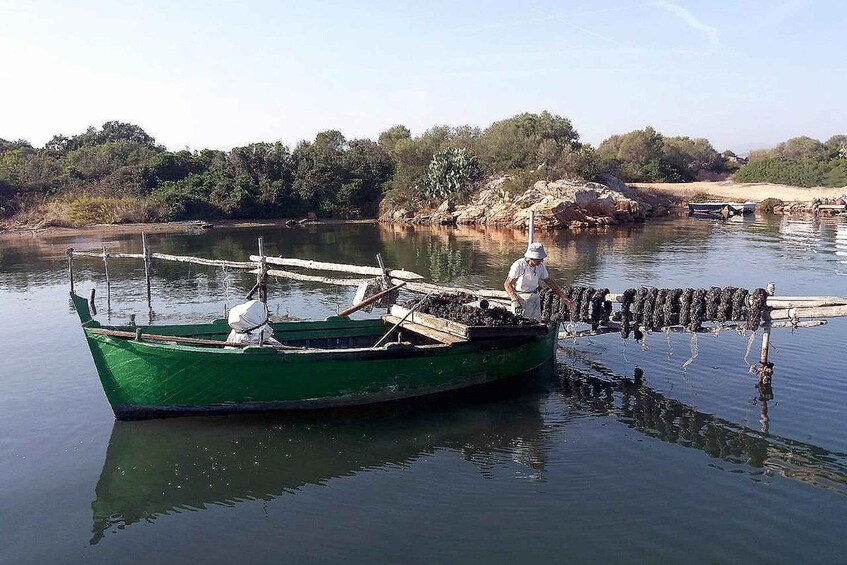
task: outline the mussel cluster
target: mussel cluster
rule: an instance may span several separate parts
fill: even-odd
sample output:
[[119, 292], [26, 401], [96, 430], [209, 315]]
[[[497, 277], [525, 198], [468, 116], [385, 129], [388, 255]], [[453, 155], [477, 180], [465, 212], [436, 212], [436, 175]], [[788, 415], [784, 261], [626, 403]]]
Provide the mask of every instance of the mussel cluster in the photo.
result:
[[630, 333], [638, 329], [655, 330], [669, 326], [682, 326], [691, 331], [699, 331], [704, 321], [715, 321], [722, 324], [728, 321], [743, 322], [737, 327], [755, 331], [760, 326], [768, 294], [765, 289], [759, 288], [750, 293], [746, 289], [729, 286], [724, 288], [714, 287], [707, 289], [663, 289], [648, 287], [642, 287], [638, 289], [628, 289], [622, 294], [620, 314], [621, 336], [628, 339]]
[[610, 289], [579, 286], [569, 286], [561, 288], [563, 292], [573, 303], [573, 312], [568, 307], [566, 302], [548, 288], [540, 290], [540, 300], [542, 316], [542, 321], [566, 321], [590, 323], [595, 330], [602, 322], [609, 320], [612, 313], [612, 302], [606, 299]]
[[439, 293], [413, 299], [402, 305], [407, 308], [414, 308], [420, 301], [424, 301], [416, 307], [417, 312], [428, 314], [470, 326], [508, 326], [537, 324], [536, 320], [531, 320], [518, 316], [503, 308], [489, 308], [485, 309], [465, 305], [478, 299], [475, 295], [459, 292], [461, 293]]

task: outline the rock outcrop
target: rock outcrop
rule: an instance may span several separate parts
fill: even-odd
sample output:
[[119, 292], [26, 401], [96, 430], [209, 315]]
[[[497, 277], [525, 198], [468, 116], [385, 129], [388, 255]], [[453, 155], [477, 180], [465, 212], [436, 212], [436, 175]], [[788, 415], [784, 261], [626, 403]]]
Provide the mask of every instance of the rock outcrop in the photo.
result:
[[539, 181], [523, 193], [515, 195], [505, 189], [506, 177], [491, 180], [468, 204], [459, 205], [452, 201], [445, 201], [436, 209], [413, 213], [406, 209], [388, 209], [379, 219], [386, 222], [438, 225], [471, 225], [527, 228], [531, 211], [535, 213], [535, 229], [577, 229], [644, 221], [645, 217], [668, 213], [668, 208], [655, 205], [643, 200], [636, 200], [633, 193], [628, 195], [603, 184], [560, 180], [551, 182]]

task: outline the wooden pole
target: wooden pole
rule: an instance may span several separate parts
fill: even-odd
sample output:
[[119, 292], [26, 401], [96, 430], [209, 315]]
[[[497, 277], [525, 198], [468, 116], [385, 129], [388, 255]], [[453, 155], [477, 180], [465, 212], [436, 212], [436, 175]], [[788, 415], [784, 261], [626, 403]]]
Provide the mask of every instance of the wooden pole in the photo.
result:
[[[773, 364], [768, 362], [769, 345], [771, 326], [769, 322], [766, 322], [763, 327], [763, 331], [762, 344], [760, 358], [760, 366], [758, 372], [758, 386], [760, 391], [765, 387], [770, 386], [773, 369]], [[767, 288], [768, 296], [773, 296], [775, 292], [775, 283], [768, 283]]]
[[92, 288], [90, 293], [89, 300], [89, 304], [90, 310], [92, 315], [96, 316], [97, 312], [95, 302], [95, 295], [96, 289]]
[[152, 324], [153, 315], [152, 306], [151, 283], [152, 260], [149, 246], [146, 238], [146, 234], [142, 232], [142, 248], [145, 272], [147, 301], [148, 309], [148, 321]]
[[263, 303], [267, 304], [267, 263], [264, 250], [263, 238], [259, 236], [258, 241], [259, 257], [258, 255], [259, 270], [257, 277], [257, 284], [259, 291], [259, 298]]
[[105, 243], [102, 243], [102, 258], [103, 258], [107, 292], [107, 315], [110, 315], [111, 311], [111, 292], [109, 271], [108, 266], [108, 262], [109, 254], [107, 253]]
[[[378, 267], [363, 266], [333, 263], [305, 260], [292, 258], [270, 257], [266, 257], [266, 262], [270, 265], [294, 267], [298, 267], [307, 269], [346, 272], [372, 276], [383, 276], [383, 270]], [[403, 270], [389, 269], [388, 274], [393, 278], [410, 281], [419, 280], [423, 280], [424, 277], [416, 273]], [[254, 262], [258, 262], [261, 258], [256, 255], [252, 255], [248, 258]], [[250, 267], [255, 269], [255, 263]]]
[[371, 296], [366, 299], [339, 313], [338, 316], [347, 316], [377, 301], [384, 296], [406, 285], [405, 281], [401, 283]]
[[387, 269], [385, 267], [380, 253], [377, 253], [376, 258], [378, 262], [379, 267], [382, 272], [382, 282], [385, 288], [391, 286], [390, 276]]
[[74, 269], [73, 258], [74, 252], [73, 248], [69, 247], [66, 250], [66, 254], [68, 258], [68, 264], [70, 284], [70, 291], [73, 295], [74, 291]]
[[530, 244], [534, 242], [534, 223], [535, 215], [533, 210], [530, 210], [529, 215], [529, 222], [528, 226], [529, 230], [528, 237], [528, 243]]
[[774, 309], [765, 312], [764, 320], [795, 320], [801, 318], [840, 317], [847, 316], [847, 305], [839, 305], [835, 306], [809, 307], [797, 307]]

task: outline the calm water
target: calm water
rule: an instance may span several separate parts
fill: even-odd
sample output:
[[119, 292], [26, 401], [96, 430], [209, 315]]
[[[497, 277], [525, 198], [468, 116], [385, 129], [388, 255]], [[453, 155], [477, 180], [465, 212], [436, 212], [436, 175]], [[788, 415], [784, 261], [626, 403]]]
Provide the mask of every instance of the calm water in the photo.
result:
[[[847, 319], [835, 319], [823, 328], [773, 330], [774, 399], [762, 406], [744, 358], [749, 339], [732, 331], [697, 337], [697, 358], [683, 371], [693, 348], [688, 335], [650, 334], [646, 348], [615, 335], [561, 342], [557, 363], [523, 386], [477, 398], [315, 417], [223, 417], [115, 423], [67, 296], [65, 248], [139, 252], [141, 236], [136, 235], [0, 237], [0, 494], [0, 563], [100, 563], [459, 562], [463, 563], [566, 562], [696, 562], [843, 563], [847, 554], [847, 374]], [[724, 224], [685, 219], [583, 235], [540, 234], [550, 253], [548, 264], [559, 282], [606, 286], [617, 292], [642, 283], [668, 287], [730, 285], [754, 288], [775, 282], [778, 294], [847, 295], [847, 221], [819, 221], [761, 218]], [[371, 265], [380, 251], [388, 266], [412, 269], [436, 281], [476, 287], [500, 287], [509, 263], [523, 252], [525, 234], [499, 231], [412, 229], [357, 225], [215, 230], [200, 234], [157, 234], [149, 237], [154, 251], [238, 259], [255, 252], [257, 236], [263, 236], [270, 254]], [[160, 324], [217, 318], [252, 287], [251, 276], [193, 265], [155, 264], [154, 313]], [[277, 316], [322, 318], [350, 304], [354, 290], [277, 281], [271, 288], [270, 306]], [[138, 261], [114, 259], [111, 322], [122, 323], [133, 313], [146, 323], [142, 268]], [[101, 322], [107, 319], [102, 261], [77, 259], [77, 289], [97, 288]], [[628, 383], [636, 365], [646, 371], [643, 387]], [[758, 359], [759, 335], [748, 359]]]

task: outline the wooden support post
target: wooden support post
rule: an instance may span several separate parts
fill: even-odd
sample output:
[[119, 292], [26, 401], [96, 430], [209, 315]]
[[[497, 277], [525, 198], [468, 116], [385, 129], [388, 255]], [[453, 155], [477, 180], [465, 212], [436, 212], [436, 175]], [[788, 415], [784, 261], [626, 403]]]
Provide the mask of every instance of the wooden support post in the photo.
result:
[[66, 254], [68, 258], [68, 264], [70, 284], [70, 291], [73, 295], [74, 291], [74, 273], [73, 256], [74, 250], [69, 246], [66, 250]]
[[108, 266], [108, 262], [109, 254], [107, 253], [105, 243], [102, 246], [102, 257], [104, 264], [104, 268], [106, 281], [107, 293], [107, 317], [111, 312], [111, 296], [110, 279]]
[[142, 232], [142, 251], [144, 263], [148, 311], [148, 320], [152, 325], [153, 317], [152, 302], [151, 287], [152, 257], [148, 243], [147, 244], [146, 234]]
[[258, 237], [259, 259], [259, 267], [257, 275], [257, 285], [259, 293], [259, 298], [263, 303], [267, 304], [267, 264], [264, 250], [263, 237]]
[[391, 278], [388, 271], [385, 267], [380, 253], [377, 253], [376, 258], [378, 262], [379, 267], [382, 272], [382, 288], [387, 288], [391, 287]]
[[534, 243], [534, 222], [535, 216], [534, 211], [531, 210], [529, 213], [529, 222], [528, 226], [529, 230], [528, 237], [528, 244]]
[[97, 312], [95, 302], [95, 295], [96, 289], [92, 287], [89, 298], [89, 304], [90, 312], [93, 316], [97, 316]]
[[[764, 389], [770, 387], [773, 370], [773, 364], [768, 361], [769, 346], [769, 342], [771, 330], [771, 322], [766, 322], [763, 327], [762, 345], [760, 357], [760, 366], [758, 370], [758, 387], [762, 396], [765, 396]], [[767, 288], [768, 296], [773, 296], [775, 292], [775, 287], [774, 283], [768, 283]]]

